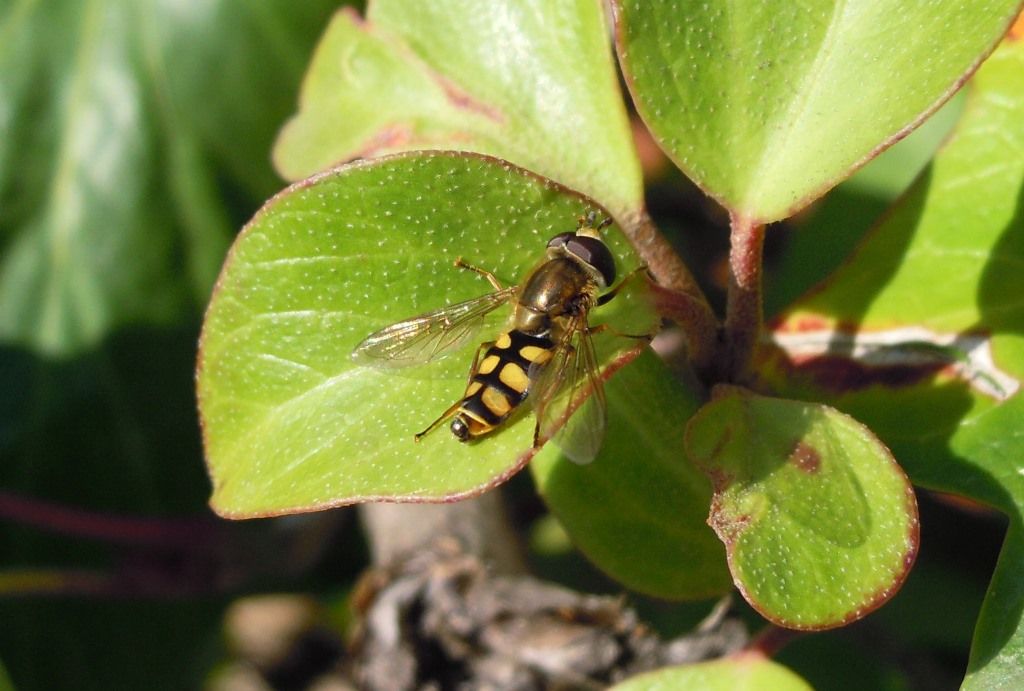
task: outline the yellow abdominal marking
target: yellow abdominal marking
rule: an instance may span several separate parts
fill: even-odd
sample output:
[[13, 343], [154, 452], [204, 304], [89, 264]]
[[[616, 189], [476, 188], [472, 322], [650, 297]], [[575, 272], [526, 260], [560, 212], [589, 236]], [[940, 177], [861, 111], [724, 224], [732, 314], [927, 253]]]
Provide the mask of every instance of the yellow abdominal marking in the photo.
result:
[[484, 390], [482, 397], [482, 402], [491, 412], [500, 417], [508, 414], [511, 409], [508, 399], [499, 390], [489, 387]]
[[502, 369], [499, 374], [500, 381], [519, 393], [523, 393], [527, 389], [529, 382], [527, 375], [520, 366], [514, 363], [507, 363]]
[[478, 392], [482, 388], [483, 384], [478, 381], [473, 381], [467, 389], [465, 393], [465, 397], [471, 396]]
[[531, 363], [542, 364], [546, 363], [551, 358], [551, 351], [537, 346], [528, 345], [521, 348], [519, 352], [522, 357]]
[[478, 371], [481, 374], [489, 374], [496, 368], [500, 360], [497, 355], [490, 355], [483, 360], [480, 364]]
[[495, 346], [500, 349], [507, 349], [511, 344], [511, 339], [509, 334], [506, 332], [500, 335], [496, 341]]

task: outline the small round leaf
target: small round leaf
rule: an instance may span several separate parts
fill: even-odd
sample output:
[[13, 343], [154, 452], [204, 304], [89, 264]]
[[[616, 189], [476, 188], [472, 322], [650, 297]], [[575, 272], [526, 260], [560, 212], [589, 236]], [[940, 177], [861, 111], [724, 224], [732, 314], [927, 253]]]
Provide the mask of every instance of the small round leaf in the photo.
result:
[[790, 628], [821, 629], [850, 623], [881, 605], [898, 590], [914, 561], [918, 544], [918, 520], [915, 497], [908, 479], [882, 444], [861, 423], [825, 405], [758, 396], [736, 388], [724, 387], [688, 423], [686, 443], [688, 453], [711, 477], [716, 490], [709, 521], [727, 547], [730, 568], [737, 586], [754, 608], [771, 621]]

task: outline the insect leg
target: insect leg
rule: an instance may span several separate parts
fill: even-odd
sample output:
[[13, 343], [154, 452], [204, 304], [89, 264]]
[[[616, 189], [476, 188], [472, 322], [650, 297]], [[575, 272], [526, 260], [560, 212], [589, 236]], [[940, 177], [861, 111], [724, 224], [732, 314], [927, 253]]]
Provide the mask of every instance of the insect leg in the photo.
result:
[[588, 335], [592, 335], [607, 331], [613, 335], [618, 337], [649, 341], [653, 338], [651, 334], [630, 334], [619, 331], [606, 322], [595, 326], [588, 326], [586, 330]]
[[469, 264], [463, 261], [464, 260], [460, 257], [455, 260], [455, 266], [472, 271], [486, 278], [496, 290], [500, 291], [504, 289], [500, 282], [491, 272]]
[[618, 284], [613, 287], [606, 293], [598, 298], [596, 302], [597, 307], [607, 303], [616, 296], [627, 283], [635, 279], [638, 274], [647, 271], [647, 265], [641, 265], [629, 273], [620, 280]]
[[477, 373], [479, 365], [481, 353], [486, 351], [489, 348], [494, 345], [496, 341], [491, 341], [487, 342], [481, 343], [475, 353], [474, 357], [467, 380], [467, 387], [473, 382], [473, 376]]

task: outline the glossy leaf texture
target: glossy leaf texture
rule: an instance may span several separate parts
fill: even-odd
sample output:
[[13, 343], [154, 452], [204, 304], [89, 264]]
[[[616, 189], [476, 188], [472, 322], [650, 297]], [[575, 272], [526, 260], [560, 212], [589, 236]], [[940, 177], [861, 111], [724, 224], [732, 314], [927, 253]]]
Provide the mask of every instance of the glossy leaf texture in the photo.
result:
[[5, 3], [0, 14], [0, 340], [52, 355], [68, 355], [98, 343], [112, 328], [129, 323], [169, 324], [181, 319], [205, 299], [234, 225], [215, 187], [220, 180], [260, 197], [276, 186], [265, 155], [277, 112], [282, 118], [304, 59], [310, 27], [322, 21], [327, 2], [302, 3], [232, 0], [185, 4], [91, 0], [84, 2]]
[[545, 447], [533, 460], [530, 467], [544, 499], [566, 529], [576, 546], [604, 571], [629, 589], [667, 599], [695, 599], [725, 593], [731, 585], [722, 546], [707, 524], [707, 510], [711, 500], [711, 487], [705, 475], [680, 453], [685, 422], [699, 406], [698, 397], [681, 386], [663, 362], [650, 351], [608, 381], [609, 434], [596, 461], [584, 467], [569, 463], [554, 446]]
[[612, 687], [610, 691], [760, 691], [770, 689], [774, 691], [811, 691], [811, 686], [792, 671], [757, 654], [740, 654], [718, 660], [674, 667], [667, 667], [633, 677]]
[[1019, 391], [1024, 372], [1024, 281], [1019, 267], [1024, 265], [1024, 44], [1019, 39], [1005, 42], [980, 69], [970, 86], [965, 112], [952, 137], [922, 176], [865, 240], [850, 261], [818, 289], [799, 301], [776, 325], [774, 337], [778, 350], [771, 378], [786, 395], [825, 400], [865, 421], [892, 449], [915, 483], [969, 497], [1001, 509], [1010, 516], [1010, 530], [976, 633], [968, 680], [969, 688], [1012, 688], [1020, 683], [1019, 658], [1024, 652], [1024, 594], [1019, 587], [1019, 575], [1024, 568], [1024, 534], [1021, 529], [1024, 483], [1018, 470], [1024, 450], [1024, 398]]
[[618, 53], [637, 108], [664, 150], [695, 182], [737, 216], [763, 223], [789, 217], [901, 136], [950, 96], [997, 42], [1021, 6], [1020, 0], [947, 0], [931, 3], [908, 3], [901, 0], [813, 0], [809, 2], [738, 0], [707, 2], [700, 0], [616, 0]]
[[[443, 428], [416, 443], [412, 438], [461, 396], [478, 342], [495, 338], [509, 318], [509, 308], [494, 311], [477, 342], [467, 342], [458, 353], [424, 366], [398, 370], [357, 365], [349, 355], [364, 337], [389, 324], [494, 290], [482, 277], [454, 266], [457, 258], [494, 272], [507, 285], [517, 283], [543, 256], [547, 241], [555, 234], [575, 229], [577, 217], [590, 210], [606, 213], [575, 193], [498, 160], [471, 154], [418, 152], [350, 165], [295, 185], [268, 202], [238, 238], [227, 261], [204, 324], [200, 358], [199, 391], [207, 457], [214, 482], [213, 507], [224, 516], [241, 517], [302, 511], [367, 500], [442, 501], [479, 493], [515, 473], [532, 455], [533, 417], [525, 414], [477, 443], [460, 444]], [[641, 281], [636, 281], [592, 315], [594, 324], [607, 321], [622, 333], [650, 333], [658, 326]], [[612, 369], [622, 366], [644, 347], [643, 342], [606, 333], [596, 336], [599, 362]], [[605, 234], [623, 276], [640, 262], [614, 226]]]
[[392, 152], [419, 149], [467, 150], [497, 156], [598, 199], [617, 216], [642, 208], [642, 180], [616, 75], [601, 1], [495, 0], [483, 3], [472, 0], [370, 0], [365, 21], [347, 9], [337, 14], [322, 39], [303, 85], [298, 112], [282, 132], [273, 154], [278, 168], [287, 179], [296, 180], [340, 162]]
[[716, 489], [709, 522], [726, 545], [731, 572], [738, 588], [751, 605], [770, 621], [792, 629], [823, 629], [850, 623], [880, 606], [898, 590], [915, 559], [919, 540], [916, 501], [907, 477], [873, 434], [853, 419], [823, 405], [758, 396], [737, 388], [719, 387], [712, 399], [687, 423], [686, 451], [710, 476]]

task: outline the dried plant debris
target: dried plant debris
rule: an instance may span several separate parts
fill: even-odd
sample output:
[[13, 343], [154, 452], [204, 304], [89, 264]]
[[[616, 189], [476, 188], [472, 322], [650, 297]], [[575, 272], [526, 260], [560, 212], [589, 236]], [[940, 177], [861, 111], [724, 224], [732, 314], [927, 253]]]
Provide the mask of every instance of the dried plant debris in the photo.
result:
[[362, 619], [352, 646], [351, 672], [357, 687], [374, 690], [470, 690], [599, 689], [637, 673], [662, 666], [714, 658], [741, 648], [748, 636], [740, 623], [726, 618], [724, 606], [698, 632], [665, 643], [639, 622], [636, 613], [616, 597], [586, 595], [524, 576], [491, 575], [478, 558], [465, 554], [454, 540], [444, 540], [391, 567], [369, 573], [357, 603]]

